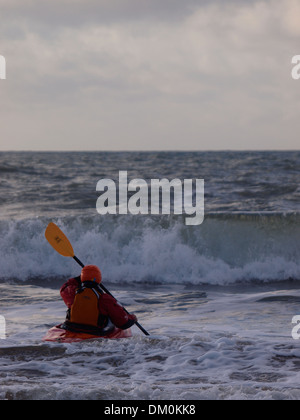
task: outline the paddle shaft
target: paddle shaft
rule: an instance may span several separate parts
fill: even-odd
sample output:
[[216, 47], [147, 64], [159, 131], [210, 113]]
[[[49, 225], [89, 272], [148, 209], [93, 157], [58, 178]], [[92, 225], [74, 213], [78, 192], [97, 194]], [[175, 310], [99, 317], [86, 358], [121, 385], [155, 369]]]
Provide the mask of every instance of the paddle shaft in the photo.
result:
[[[136, 320], [135, 324], [145, 335], [149, 336], [150, 335]], [[113, 295], [108, 291], [105, 286], [101, 283], [100, 286], [103, 291], [107, 294], [114, 298], [115, 299]], [[72, 258], [83, 268], [85, 267], [83, 263], [75, 256]], [[130, 313], [125, 309], [127, 308], [123, 308], [128, 315]]]

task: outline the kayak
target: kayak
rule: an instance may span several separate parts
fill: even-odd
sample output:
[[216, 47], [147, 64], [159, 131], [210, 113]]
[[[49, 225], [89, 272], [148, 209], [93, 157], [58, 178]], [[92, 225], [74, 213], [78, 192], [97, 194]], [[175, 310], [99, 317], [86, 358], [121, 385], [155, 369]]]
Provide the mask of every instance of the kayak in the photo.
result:
[[62, 327], [63, 323], [50, 329], [42, 341], [47, 342], [71, 343], [76, 342], [80, 342], [85, 340], [98, 339], [102, 338], [107, 339], [115, 339], [128, 338], [132, 337], [132, 333], [130, 328], [126, 330], [122, 330], [116, 327], [115, 326], [114, 330], [103, 336], [97, 336], [85, 333], [73, 332], [67, 330]]

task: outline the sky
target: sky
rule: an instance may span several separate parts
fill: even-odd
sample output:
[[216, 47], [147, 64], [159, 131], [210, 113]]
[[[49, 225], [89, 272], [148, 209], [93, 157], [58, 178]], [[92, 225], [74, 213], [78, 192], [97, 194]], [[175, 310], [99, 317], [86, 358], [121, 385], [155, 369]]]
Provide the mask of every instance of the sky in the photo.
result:
[[300, 0], [30, 0], [0, 0], [0, 53], [6, 60], [6, 80], [0, 80], [0, 150], [183, 150], [299, 150], [300, 106], [300, 81], [291, 77], [293, 56], [300, 55]]

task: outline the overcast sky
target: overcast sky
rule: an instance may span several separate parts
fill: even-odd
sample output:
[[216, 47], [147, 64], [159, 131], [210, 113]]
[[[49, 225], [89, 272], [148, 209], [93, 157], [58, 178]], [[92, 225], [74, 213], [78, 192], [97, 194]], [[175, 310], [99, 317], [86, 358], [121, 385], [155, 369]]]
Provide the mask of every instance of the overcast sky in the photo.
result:
[[0, 150], [202, 150], [299, 149], [300, 115], [300, 80], [292, 80], [292, 56], [300, 55], [300, 0], [50, 0], [0, 0], [0, 54], [5, 57], [7, 65], [7, 80], [0, 80]]

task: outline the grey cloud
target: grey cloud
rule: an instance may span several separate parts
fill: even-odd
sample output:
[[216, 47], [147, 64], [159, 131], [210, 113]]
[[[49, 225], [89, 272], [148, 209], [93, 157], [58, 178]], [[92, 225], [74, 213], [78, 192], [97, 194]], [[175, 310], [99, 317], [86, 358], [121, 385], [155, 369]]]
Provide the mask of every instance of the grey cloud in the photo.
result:
[[294, 110], [298, 100], [296, 87], [290, 77], [291, 56], [297, 53], [299, 35], [296, 16], [300, 9], [297, 0], [234, 1], [156, 0], [66, 0], [46, 2], [23, 0], [0, 0], [0, 5], [3, 22], [0, 29], [1, 46], [8, 63], [8, 80], [3, 90], [6, 106], [0, 117], [3, 138], [11, 139], [11, 144], [21, 147], [22, 141], [40, 148], [83, 148], [143, 149], [196, 148], [252, 148], [264, 146], [284, 147], [287, 143], [281, 139], [288, 137], [290, 146], [297, 144], [296, 134], [299, 124]]
[[[228, 3], [223, 0], [109, 0], [53, 0], [49, 1], [33, 0], [0, 0], [1, 19], [5, 22], [9, 19], [11, 27], [19, 21], [28, 25], [33, 29], [46, 32], [54, 31], [58, 28], [77, 25], [81, 26], [93, 24], [107, 24], [130, 21], [133, 22], [137, 20], [157, 22], [166, 21], [170, 21], [177, 22], [183, 19], [204, 5], [217, 4], [222, 7]], [[229, 3], [238, 5], [255, 3], [255, 0], [230, 0]]]
[[149, 20], [167, 20], [180, 19], [202, 5], [209, 2], [209, 0], [102, 0], [54, 0], [50, 1], [30, 0], [0, 0], [1, 13], [4, 17], [11, 18], [20, 18], [32, 21], [36, 23], [41, 22], [46, 25], [69, 25], [80, 24], [121, 22], [138, 19]]

